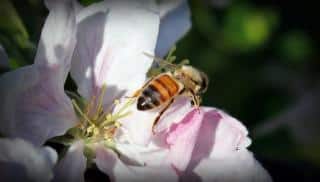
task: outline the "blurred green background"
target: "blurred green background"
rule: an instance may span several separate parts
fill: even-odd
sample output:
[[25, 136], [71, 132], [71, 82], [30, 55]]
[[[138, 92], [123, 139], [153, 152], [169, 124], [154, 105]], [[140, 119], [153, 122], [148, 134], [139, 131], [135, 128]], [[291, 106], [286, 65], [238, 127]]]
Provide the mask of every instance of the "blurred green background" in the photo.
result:
[[[192, 14], [192, 30], [177, 45], [177, 58], [189, 58], [192, 64], [206, 72], [211, 80], [209, 89], [203, 99], [205, 105], [221, 108], [240, 120], [248, 127], [253, 143], [250, 148], [271, 174], [275, 181], [315, 181], [319, 180], [320, 158], [320, 124], [319, 120], [320, 112], [320, 87], [319, 32], [318, 22], [319, 15], [316, 2], [308, 1], [288, 1], [264, 0], [260, 1], [240, 0], [190, 0], [190, 6]], [[32, 63], [35, 53], [37, 43], [47, 12], [41, 0], [12, 1], [2, 0], [0, 4], [0, 42], [7, 52], [10, 62], [10, 67], [1, 67], [1, 73]], [[90, 4], [94, 0], [81, 0], [85, 4]]]

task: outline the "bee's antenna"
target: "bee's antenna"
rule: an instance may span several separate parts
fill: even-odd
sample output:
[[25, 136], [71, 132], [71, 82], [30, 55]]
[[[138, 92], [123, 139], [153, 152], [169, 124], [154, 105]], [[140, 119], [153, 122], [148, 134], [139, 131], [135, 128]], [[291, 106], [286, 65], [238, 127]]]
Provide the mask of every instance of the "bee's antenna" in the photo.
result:
[[151, 58], [158, 62], [162, 61], [166, 61], [165, 60], [158, 57], [152, 55], [146, 52], [143, 52], [143, 54], [150, 58]]
[[177, 68], [177, 65], [174, 64], [169, 62], [168, 61], [158, 57], [152, 55], [146, 52], [144, 52], [142, 53], [148, 57], [152, 58], [153, 59], [160, 64], [165, 64], [170, 66], [174, 66], [172, 67]]

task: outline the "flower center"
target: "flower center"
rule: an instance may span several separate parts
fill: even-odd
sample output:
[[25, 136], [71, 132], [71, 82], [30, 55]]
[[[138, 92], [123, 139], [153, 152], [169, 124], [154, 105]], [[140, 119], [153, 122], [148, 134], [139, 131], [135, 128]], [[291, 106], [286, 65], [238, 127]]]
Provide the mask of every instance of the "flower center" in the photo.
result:
[[100, 93], [98, 97], [92, 97], [89, 102], [84, 101], [81, 103], [82, 107], [81, 108], [78, 100], [73, 99], [72, 102], [76, 111], [77, 111], [79, 117], [80, 123], [78, 127], [80, 129], [82, 138], [86, 139], [86, 142], [93, 143], [103, 141], [110, 143], [113, 143], [113, 137], [117, 128], [118, 128], [122, 125], [117, 121], [121, 118], [128, 116], [130, 113], [127, 109], [134, 101], [130, 99], [115, 113], [111, 113], [112, 106], [119, 105], [119, 100], [115, 100], [113, 104], [109, 109], [103, 108], [103, 99], [106, 91], [106, 87], [104, 84], [101, 89]]
[[116, 131], [122, 125], [118, 122], [120, 118], [128, 116], [131, 112], [127, 110], [129, 106], [133, 104], [134, 100], [129, 98], [116, 112], [112, 113], [113, 107], [114, 107], [120, 104], [119, 100], [115, 100], [111, 106], [107, 110], [103, 105], [103, 99], [106, 92], [106, 87], [107, 86], [103, 85], [97, 98], [94, 96], [88, 101], [83, 98], [72, 92], [67, 93], [72, 100], [72, 103], [77, 114], [79, 120], [79, 124], [75, 127], [70, 129], [64, 136], [54, 138], [53, 141], [65, 144], [72, 143], [72, 141], [81, 139], [85, 142], [86, 146], [92, 146], [95, 144], [102, 142], [106, 147], [113, 148], [115, 147], [114, 135]]

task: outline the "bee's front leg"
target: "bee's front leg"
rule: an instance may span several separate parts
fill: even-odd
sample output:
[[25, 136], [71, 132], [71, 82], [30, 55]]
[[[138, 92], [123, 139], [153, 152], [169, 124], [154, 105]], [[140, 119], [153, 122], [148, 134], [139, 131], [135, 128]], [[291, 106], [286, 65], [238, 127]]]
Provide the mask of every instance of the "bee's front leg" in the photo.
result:
[[198, 112], [199, 114], [200, 112], [201, 97], [200, 96], [195, 94], [192, 92], [190, 92], [192, 99], [192, 101], [193, 105]]

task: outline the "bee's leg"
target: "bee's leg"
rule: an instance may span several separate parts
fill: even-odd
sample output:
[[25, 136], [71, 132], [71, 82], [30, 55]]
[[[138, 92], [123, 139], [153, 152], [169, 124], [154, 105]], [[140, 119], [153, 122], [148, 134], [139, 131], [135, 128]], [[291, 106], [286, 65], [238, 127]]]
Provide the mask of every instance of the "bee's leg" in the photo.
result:
[[137, 92], [136, 90], [132, 96], [123, 96], [126, 98], [130, 99], [135, 98], [139, 96], [143, 90], [143, 88], [140, 89], [137, 90]]
[[200, 108], [201, 98], [200, 96], [195, 94], [191, 91], [190, 92], [192, 99], [192, 101], [194, 106], [198, 111], [199, 112], [200, 112]]
[[198, 99], [196, 100], [198, 100], [198, 104], [196, 105], [195, 106], [195, 107], [199, 114], [200, 114], [201, 110], [200, 112], [200, 103]]
[[193, 93], [192, 90], [188, 90], [184, 89], [179, 93], [187, 97], [191, 97], [192, 101], [192, 105], [199, 111], [197, 112], [200, 112], [200, 108], [201, 98], [200, 96]]
[[174, 98], [170, 100], [159, 113], [158, 115], [154, 121], [152, 128], [152, 131], [154, 135], [155, 133], [154, 128], [160, 119], [160, 118], [162, 115], [169, 107], [174, 101]]

